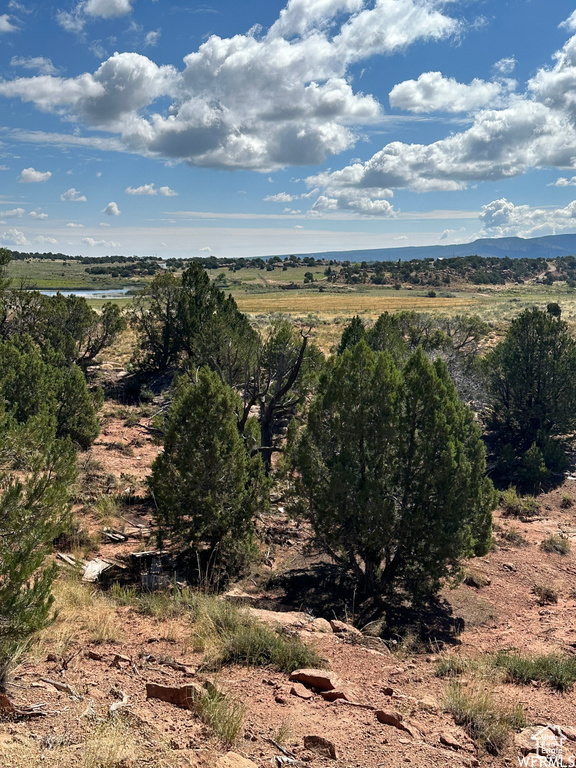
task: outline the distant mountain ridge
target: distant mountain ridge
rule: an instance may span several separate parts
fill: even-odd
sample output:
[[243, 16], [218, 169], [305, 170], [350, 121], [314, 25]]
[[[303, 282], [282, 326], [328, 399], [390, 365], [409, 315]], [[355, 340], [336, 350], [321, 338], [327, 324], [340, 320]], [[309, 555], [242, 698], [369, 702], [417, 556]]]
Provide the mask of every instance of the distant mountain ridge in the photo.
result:
[[375, 249], [305, 253], [296, 254], [301, 258], [312, 256], [317, 259], [358, 262], [365, 261], [390, 261], [435, 258], [445, 258], [475, 255], [486, 257], [533, 258], [552, 258], [576, 254], [576, 234], [562, 234], [530, 238], [511, 237], [478, 239], [470, 243], [449, 245], [415, 246]]

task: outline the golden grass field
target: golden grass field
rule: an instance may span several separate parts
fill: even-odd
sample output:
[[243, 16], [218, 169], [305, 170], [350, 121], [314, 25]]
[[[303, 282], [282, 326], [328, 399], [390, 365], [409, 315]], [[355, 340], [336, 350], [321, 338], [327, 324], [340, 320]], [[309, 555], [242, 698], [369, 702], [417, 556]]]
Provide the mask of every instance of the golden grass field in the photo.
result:
[[261, 294], [236, 293], [234, 298], [242, 311], [249, 314], [264, 314], [275, 312], [299, 315], [306, 315], [312, 313], [327, 317], [349, 314], [363, 314], [374, 318], [385, 312], [392, 312], [409, 309], [421, 312], [432, 311], [452, 312], [457, 311], [469, 311], [475, 300], [469, 295], [452, 298], [428, 298], [424, 296], [411, 296], [408, 292], [374, 291], [363, 293], [352, 291], [340, 294], [305, 291], [285, 291]]

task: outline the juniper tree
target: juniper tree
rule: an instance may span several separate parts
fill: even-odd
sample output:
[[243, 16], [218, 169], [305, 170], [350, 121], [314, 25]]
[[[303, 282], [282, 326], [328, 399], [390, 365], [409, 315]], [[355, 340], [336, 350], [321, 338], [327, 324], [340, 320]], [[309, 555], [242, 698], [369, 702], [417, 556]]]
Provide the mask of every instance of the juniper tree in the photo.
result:
[[497, 457], [497, 474], [506, 483], [518, 481], [529, 490], [537, 490], [539, 484], [549, 473], [563, 470], [567, 463], [566, 452], [568, 437], [576, 427], [576, 342], [569, 334], [567, 324], [560, 319], [560, 314], [534, 308], [525, 310], [511, 323], [506, 336], [486, 358], [485, 363], [491, 400], [488, 423]]
[[294, 512], [309, 520], [317, 538], [334, 559], [351, 572], [367, 594], [389, 594], [398, 592], [420, 599], [435, 594], [443, 578], [458, 571], [460, 559], [487, 552], [491, 536], [491, 511], [496, 504], [492, 484], [485, 476], [485, 454], [480, 432], [469, 409], [461, 403], [444, 363], [430, 363], [421, 349], [416, 349], [401, 371], [387, 353], [375, 353], [363, 341], [333, 360], [310, 409], [308, 423], [293, 448]]
[[4, 687], [6, 673], [12, 657], [33, 633], [51, 623], [53, 600], [51, 587], [57, 571], [54, 564], [46, 566], [46, 557], [52, 550], [52, 542], [65, 528], [69, 520], [69, 487], [75, 475], [75, 454], [70, 440], [57, 440], [55, 419], [44, 411], [19, 424], [4, 413], [0, 413], [0, 689]]
[[229, 574], [241, 568], [243, 555], [251, 546], [254, 516], [263, 506], [267, 486], [260, 456], [253, 451], [257, 441], [252, 437], [254, 422], [247, 423], [244, 437], [238, 432], [237, 417], [241, 407], [240, 398], [212, 371], [202, 367], [191, 379], [180, 377], [168, 417], [163, 451], [154, 462], [149, 483], [156, 505], [156, 516], [161, 536], [193, 558], [204, 553], [213, 559], [217, 558]]

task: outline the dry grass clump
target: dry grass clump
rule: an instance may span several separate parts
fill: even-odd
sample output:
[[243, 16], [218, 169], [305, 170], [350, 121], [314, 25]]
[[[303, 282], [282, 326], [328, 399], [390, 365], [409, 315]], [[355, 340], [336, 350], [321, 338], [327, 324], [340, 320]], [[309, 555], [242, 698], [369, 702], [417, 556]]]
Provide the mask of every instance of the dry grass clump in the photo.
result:
[[210, 685], [203, 696], [194, 702], [194, 711], [198, 716], [211, 730], [216, 737], [225, 745], [229, 747], [234, 745], [238, 739], [244, 723], [245, 709], [243, 705], [219, 691], [215, 685]]
[[550, 553], [555, 553], [565, 555], [569, 553], [571, 549], [571, 544], [569, 540], [566, 536], [558, 535], [550, 535], [540, 544], [540, 548], [544, 551]]
[[297, 668], [325, 666], [325, 662], [314, 649], [295, 636], [286, 636], [282, 631], [263, 624], [246, 612], [227, 602], [214, 597], [198, 596], [193, 610], [194, 630], [194, 641], [197, 648], [205, 652], [204, 665], [212, 669], [217, 669], [226, 664], [233, 663], [245, 665], [270, 667], [289, 674]]
[[552, 587], [552, 586], [540, 584], [535, 584], [532, 588], [532, 593], [537, 597], [539, 605], [544, 606], [544, 605], [557, 604], [559, 597], [557, 590]]
[[499, 754], [507, 742], [512, 731], [525, 727], [526, 722], [522, 708], [520, 704], [508, 707], [497, 702], [494, 693], [484, 688], [480, 690], [466, 689], [458, 683], [452, 683], [447, 688], [444, 699], [444, 707], [453, 717], [456, 724], [460, 725], [475, 742], [480, 747], [492, 754]]
[[494, 659], [495, 666], [504, 670], [507, 682], [513, 682], [527, 685], [534, 681], [544, 682], [559, 691], [564, 692], [572, 689], [576, 680], [576, 658], [555, 653], [536, 656], [524, 656], [519, 654], [500, 652]]
[[500, 502], [504, 515], [524, 518], [528, 518], [537, 515], [541, 507], [540, 503], [531, 495], [520, 496], [514, 487], [510, 487], [500, 495]]

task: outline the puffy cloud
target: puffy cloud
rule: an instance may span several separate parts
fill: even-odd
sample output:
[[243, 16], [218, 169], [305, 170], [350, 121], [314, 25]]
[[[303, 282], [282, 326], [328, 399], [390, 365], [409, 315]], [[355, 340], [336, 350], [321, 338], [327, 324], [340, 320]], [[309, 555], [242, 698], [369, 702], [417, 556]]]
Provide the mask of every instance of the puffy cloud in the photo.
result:
[[17, 31], [18, 28], [10, 22], [10, 16], [7, 14], [0, 14], [0, 33], [5, 32], [10, 32]]
[[483, 225], [483, 232], [492, 236], [518, 235], [527, 236], [537, 233], [550, 232], [571, 228], [576, 230], [576, 199], [563, 208], [533, 208], [527, 205], [515, 205], [507, 199], [503, 198], [491, 202], [483, 207], [479, 218]]
[[156, 46], [161, 35], [161, 29], [156, 29], [158, 30], [153, 30], [148, 32], [145, 36], [144, 41], [144, 46], [148, 47], [152, 47]]
[[9, 218], [20, 218], [25, 215], [25, 210], [22, 208], [16, 208], [10, 210], [0, 211], [0, 218], [6, 219]]
[[392, 204], [384, 198], [391, 196], [391, 190], [369, 189], [362, 190], [348, 189], [328, 188], [325, 194], [319, 196], [310, 210], [315, 213], [342, 211], [363, 215], [390, 218], [395, 216], [396, 212]]
[[501, 59], [493, 65], [493, 70], [499, 74], [505, 76], [510, 75], [514, 70], [518, 61], [512, 56]]
[[66, 225], [67, 228], [76, 229], [83, 228], [83, 225], [79, 223], [72, 222], [68, 222]]
[[131, 12], [131, 0], [82, 0], [70, 11], [59, 11], [56, 16], [58, 23], [67, 31], [75, 33], [82, 32], [89, 18], [95, 18], [108, 19], [123, 16]]
[[58, 240], [52, 237], [39, 235], [33, 239], [37, 243], [45, 245], [54, 245], [58, 243]]
[[48, 215], [49, 214], [40, 212], [34, 210], [29, 213], [30, 217], [35, 220], [44, 220], [48, 219]]
[[84, 244], [90, 247], [111, 247], [116, 248], [120, 247], [120, 242], [101, 240], [97, 240], [91, 237], [85, 237], [80, 241]]
[[394, 86], [389, 95], [391, 107], [407, 110], [416, 113], [437, 111], [457, 113], [475, 111], [484, 107], [488, 104], [494, 105], [501, 101], [506, 89], [501, 82], [491, 82], [475, 79], [469, 84], [458, 83], [454, 78], [444, 78], [440, 72], [426, 72], [419, 76], [418, 80], [408, 80]]
[[565, 177], [560, 177], [554, 182], [548, 185], [549, 186], [567, 187], [568, 186], [576, 186], [576, 176], [573, 176], [569, 179]]
[[28, 167], [30, 168], [23, 169], [18, 179], [22, 183], [39, 183], [46, 182], [52, 176], [52, 172], [48, 171], [44, 172], [37, 171], [32, 167]]
[[111, 216], [116, 216], [120, 215], [120, 211], [116, 202], [110, 202], [101, 212], [105, 214]]
[[149, 183], [136, 188], [130, 186], [126, 188], [125, 193], [132, 195], [137, 195], [154, 196], [159, 194], [168, 197], [176, 196], [179, 194], [168, 186], [163, 186], [159, 188], [156, 188], [154, 183]]
[[[509, 94], [500, 108], [481, 109], [475, 114], [471, 127], [429, 144], [389, 143], [365, 162], [354, 162], [342, 169], [308, 178], [307, 184], [321, 187], [325, 196], [328, 189], [404, 188], [419, 192], [463, 189], [471, 183], [499, 180], [521, 175], [531, 169], [551, 167], [572, 169], [576, 168], [576, 34], [554, 55], [552, 66], [542, 68], [528, 81], [525, 94]], [[445, 95], [441, 97], [441, 91], [454, 82], [435, 74], [432, 83], [438, 86], [426, 95], [421, 87], [423, 78], [397, 86], [393, 97], [400, 103], [420, 109], [425, 105], [442, 103], [448, 107]], [[462, 101], [454, 97], [458, 106], [465, 106], [466, 97], [471, 96], [470, 86], [464, 86]], [[576, 14], [567, 26], [576, 31]], [[501, 88], [512, 88], [512, 82], [504, 81]], [[571, 186], [567, 180], [557, 182], [558, 186]]]
[[269, 195], [264, 198], [264, 201], [286, 203], [291, 202], [299, 198], [298, 197], [284, 192], [281, 192], [273, 195]]
[[122, 16], [131, 12], [131, 0], [88, 0], [83, 5], [83, 9], [86, 14], [94, 17], [105, 18], [110, 18]]
[[40, 74], [47, 75], [53, 75], [57, 74], [57, 69], [52, 63], [51, 59], [39, 56], [37, 57], [23, 57], [13, 56], [10, 61], [10, 66], [15, 67], [22, 67], [26, 69], [36, 69]]
[[[157, 65], [148, 58], [134, 53], [113, 54], [96, 72], [69, 79], [41, 76], [0, 82], [0, 95], [19, 98], [88, 126], [117, 133], [128, 151], [211, 167], [271, 170], [294, 164], [318, 164], [353, 145], [358, 137], [352, 127], [379, 121], [382, 109], [374, 96], [353, 90], [349, 66], [374, 55], [400, 51], [416, 41], [441, 39], [458, 32], [458, 23], [444, 12], [445, 1], [441, 0], [291, 0], [266, 34], [255, 30], [226, 39], [213, 35], [184, 59], [184, 71]], [[72, 28], [83, 20], [75, 14], [64, 21]], [[169, 97], [170, 107], [154, 103], [162, 97]]]
[[19, 230], [15, 229], [10, 229], [0, 234], [0, 242], [4, 244], [20, 246], [25, 246], [30, 244], [27, 238], [23, 232]]
[[65, 201], [86, 202], [87, 200], [86, 196], [82, 194], [77, 190], [73, 187], [60, 195], [60, 200]]

